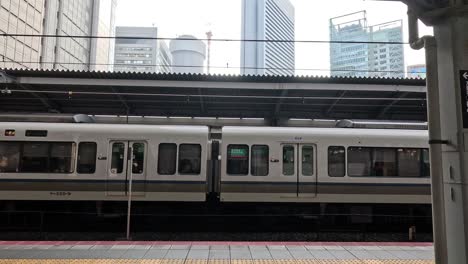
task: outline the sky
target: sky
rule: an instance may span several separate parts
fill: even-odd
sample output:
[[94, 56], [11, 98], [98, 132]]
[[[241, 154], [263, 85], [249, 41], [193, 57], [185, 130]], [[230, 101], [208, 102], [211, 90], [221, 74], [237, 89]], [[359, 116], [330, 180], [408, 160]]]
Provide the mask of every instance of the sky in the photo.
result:
[[[206, 38], [205, 33], [211, 29], [214, 39], [241, 39], [241, 0], [118, 0], [116, 19], [117, 26], [142, 26], [149, 27], [154, 26], [158, 28], [158, 37], [176, 37], [180, 35], [189, 34], [199, 38]], [[368, 25], [372, 25], [402, 19], [404, 41], [408, 40], [406, 6], [398, 1], [352, 0], [290, 0], [295, 8], [295, 30], [296, 40], [329, 40], [329, 18], [363, 10], [367, 11]], [[296, 75], [329, 75], [329, 44], [296, 43]], [[239, 74], [240, 58], [240, 42], [217, 42], [213, 41], [211, 49], [211, 73], [228, 74]], [[424, 64], [424, 50], [415, 51], [405, 44], [405, 65]], [[432, 29], [420, 24], [420, 35], [432, 34]]]

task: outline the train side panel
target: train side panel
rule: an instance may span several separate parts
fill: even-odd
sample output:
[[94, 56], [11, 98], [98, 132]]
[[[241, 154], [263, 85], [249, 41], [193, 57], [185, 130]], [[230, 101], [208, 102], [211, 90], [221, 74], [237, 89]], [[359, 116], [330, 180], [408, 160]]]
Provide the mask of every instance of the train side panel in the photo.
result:
[[[405, 175], [405, 169], [410, 168], [413, 163], [405, 157], [413, 153], [421, 159], [427, 148], [427, 131], [402, 130], [350, 129], [328, 128], [269, 128], [223, 127], [223, 135], [221, 177], [221, 200], [227, 202], [299, 202], [332, 203], [430, 203], [430, 180], [420, 169], [419, 174]], [[330, 175], [329, 166], [331, 153], [336, 150], [343, 160], [338, 167], [339, 175]], [[367, 173], [360, 150], [366, 153], [376, 153], [372, 164], [375, 174]], [[262, 157], [268, 172], [260, 175], [254, 170], [258, 170], [257, 165], [262, 163]], [[263, 146], [269, 151], [265, 155], [253, 153], [255, 146]], [[232, 167], [242, 163], [243, 171], [235, 171]], [[399, 166], [397, 171], [397, 160], [407, 162]], [[394, 164], [389, 164], [386, 160], [395, 160]], [[394, 155], [393, 159], [384, 156]], [[390, 166], [394, 171], [387, 171]], [[378, 164], [382, 169], [376, 168]], [[337, 170], [336, 166], [332, 169]]]
[[[208, 127], [174, 126], [114, 125], [92, 124], [4, 123], [0, 123], [0, 182], [0, 199], [5, 200], [112, 200], [116, 201], [128, 199], [130, 178], [132, 178], [132, 199], [144, 201], [202, 201], [206, 200], [207, 184], [207, 176]], [[165, 147], [166, 155], [158, 156], [160, 149]]]

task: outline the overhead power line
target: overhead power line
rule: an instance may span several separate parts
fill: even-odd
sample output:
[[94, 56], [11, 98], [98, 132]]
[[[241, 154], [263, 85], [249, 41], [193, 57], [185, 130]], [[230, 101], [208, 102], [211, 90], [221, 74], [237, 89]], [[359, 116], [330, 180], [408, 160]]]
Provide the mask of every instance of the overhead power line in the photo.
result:
[[[223, 38], [214, 38], [209, 41], [218, 42], [256, 42], [279, 43], [318, 43], [341, 44], [380, 44], [397, 45], [410, 44], [407, 42], [399, 42], [377, 41], [353, 41], [331, 40], [296, 40], [274, 39], [245, 39]], [[180, 38], [158, 37], [141, 37], [137, 36], [133, 37], [124, 36], [126, 37], [118, 36], [94, 36], [72, 35], [65, 35], [43, 34], [22, 34], [0, 33], [0, 36], [5, 37], [28, 37], [51, 38], [64, 38], [87, 39], [119, 39], [142, 40], [174, 40], [191, 41], [198, 40], [207, 41], [210, 39], [204, 38], [199, 38], [195, 39], [191, 38]]]

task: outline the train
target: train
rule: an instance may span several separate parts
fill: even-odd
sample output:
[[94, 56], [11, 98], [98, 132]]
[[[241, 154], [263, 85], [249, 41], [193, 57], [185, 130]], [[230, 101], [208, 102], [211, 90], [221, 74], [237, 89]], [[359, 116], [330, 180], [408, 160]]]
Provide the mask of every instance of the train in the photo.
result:
[[218, 204], [300, 204], [306, 206], [352, 205], [358, 208], [371, 208], [375, 205], [406, 205], [415, 210], [423, 209], [425, 215], [430, 215], [431, 192], [428, 135], [427, 130], [346, 128], [224, 126], [215, 133], [207, 126], [77, 123], [0, 122], [0, 201], [63, 201], [113, 202], [130, 200], [151, 203], [178, 202], [191, 203], [207, 203], [214, 200]]
[[[246, 216], [261, 216], [273, 221], [274, 216], [298, 216], [305, 219], [315, 219], [315, 224], [299, 225], [335, 228], [339, 225], [349, 227], [355, 224], [368, 230], [372, 224], [375, 230], [400, 230], [417, 225], [419, 230], [431, 231], [431, 195], [428, 132], [424, 129], [380, 128], [230, 126], [129, 124], [37, 122], [0, 122], [0, 215], [18, 213], [21, 221], [14, 217], [2, 217], [1, 227], [24, 222], [29, 229], [32, 221], [38, 221], [37, 226], [50, 221], [49, 227], [76, 228], [80, 226], [86, 231], [100, 223], [99, 230], [113, 227], [108, 223], [125, 221], [130, 199], [134, 219], [140, 219], [136, 225], [143, 231], [164, 226], [160, 221], [200, 222], [198, 215], [210, 216], [206, 223], [221, 215], [239, 215], [237, 223], [247, 222]], [[71, 224], [78, 220], [89, 224]], [[109, 216], [120, 219], [109, 222]], [[272, 224], [277, 227], [284, 224]]]

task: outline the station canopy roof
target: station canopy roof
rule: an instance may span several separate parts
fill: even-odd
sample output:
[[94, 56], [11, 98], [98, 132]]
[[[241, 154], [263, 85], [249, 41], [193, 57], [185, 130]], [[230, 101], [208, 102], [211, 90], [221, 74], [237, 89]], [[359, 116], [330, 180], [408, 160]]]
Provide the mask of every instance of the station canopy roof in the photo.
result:
[[266, 120], [295, 119], [366, 119], [426, 121], [426, 94], [425, 79], [415, 79], [289, 76], [253, 76], [147, 73], [101, 72], [46, 70], [0, 69], [0, 113], [47, 113], [105, 115], [150, 116], [213, 117], [262, 118]]

